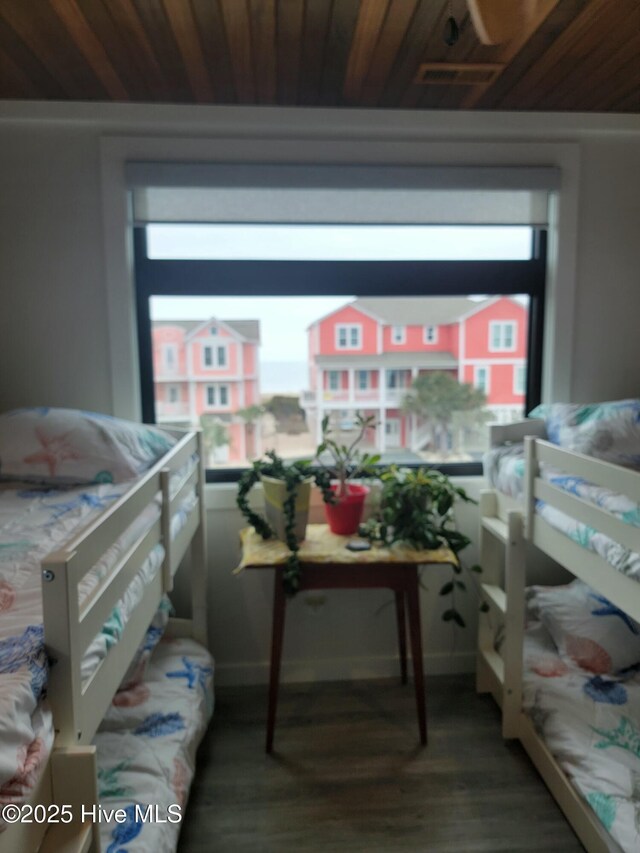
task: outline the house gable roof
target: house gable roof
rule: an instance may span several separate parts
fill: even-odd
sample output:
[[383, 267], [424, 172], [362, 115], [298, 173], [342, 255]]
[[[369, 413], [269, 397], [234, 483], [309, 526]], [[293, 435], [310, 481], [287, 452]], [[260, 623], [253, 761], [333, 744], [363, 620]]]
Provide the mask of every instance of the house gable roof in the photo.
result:
[[219, 320], [213, 316], [203, 321], [201, 320], [172, 320], [152, 321], [152, 328], [175, 326], [183, 328], [187, 338], [193, 337], [200, 329], [213, 322], [224, 326], [229, 329], [235, 337], [250, 343], [260, 344], [260, 320]]
[[467, 297], [428, 297], [372, 297], [360, 298], [355, 301], [354, 306], [379, 317], [381, 322], [386, 325], [447, 325], [458, 321], [464, 314], [472, 309], [477, 303]]

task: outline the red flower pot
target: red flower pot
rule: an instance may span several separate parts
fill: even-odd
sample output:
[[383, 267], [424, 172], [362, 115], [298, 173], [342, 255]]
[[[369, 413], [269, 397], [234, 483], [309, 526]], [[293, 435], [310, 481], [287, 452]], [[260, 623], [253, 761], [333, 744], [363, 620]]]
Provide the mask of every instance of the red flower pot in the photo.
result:
[[[331, 532], [340, 535], [351, 535], [357, 532], [362, 516], [365, 499], [370, 490], [367, 486], [352, 484], [347, 484], [348, 494], [333, 504], [325, 504], [325, 510], [327, 519]], [[339, 486], [332, 484], [331, 488], [334, 494]]]

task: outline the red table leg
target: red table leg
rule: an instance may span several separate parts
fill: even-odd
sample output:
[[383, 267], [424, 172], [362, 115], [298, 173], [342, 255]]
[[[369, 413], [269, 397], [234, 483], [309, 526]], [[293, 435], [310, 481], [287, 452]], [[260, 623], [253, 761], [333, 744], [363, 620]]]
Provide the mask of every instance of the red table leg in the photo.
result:
[[401, 682], [406, 685], [407, 682], [406, 638], [405, 617], [405, 610], [404, 591], [395, 590], [395, 600], [399, 648], [401, 671]]
[[272, 753], [277, 706], [280, 670], [284, 629], [286, 602], [283, 586], [282, 569], [274, 571], [274, 588], [272, 634], [268, 712], [266, 746], [266, 753]]
[[417, 566], [407, 567], [407, 599], [409, 628], [413, 665], [417, 709], [421, 743], [427, 744], [427, 731], [426, 708], [424, 680], [420, 612]]

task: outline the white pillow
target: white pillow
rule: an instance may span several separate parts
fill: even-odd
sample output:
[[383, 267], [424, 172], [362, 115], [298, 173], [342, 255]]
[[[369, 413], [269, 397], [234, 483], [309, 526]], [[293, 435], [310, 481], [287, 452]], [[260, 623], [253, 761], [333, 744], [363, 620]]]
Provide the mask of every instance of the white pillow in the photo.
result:
[[628, 668], [640, 662], [640, 625], [583, 582], [576, 580], [566, 586], [529, 588], [528, 598], [530, 611], [542, 622], [553, 639], [561, 656], [572, 661], [584, 669], [597, 674], [611, 673]]
[[55, 408], [18, 409], [0, 416], [0, 479], [33, 482], [55, 485], [121, 482], [139, 476], [167, 452], [175, 443], [175, 438], [162, 430], [97, 413]]

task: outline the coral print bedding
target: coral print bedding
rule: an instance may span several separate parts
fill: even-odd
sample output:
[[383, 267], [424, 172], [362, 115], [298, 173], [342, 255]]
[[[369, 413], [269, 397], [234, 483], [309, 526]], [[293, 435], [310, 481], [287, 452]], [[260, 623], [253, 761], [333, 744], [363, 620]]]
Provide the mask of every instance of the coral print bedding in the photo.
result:
[[[213, 661], [204, 649], [189, 639], [161, 640], [151, 661], [144, 680], [129, 690], [117, 693], [95, 739], [98, 752], [100, 805], [106, 809], [123, 808], [128, 818], [124, 823], [106, 822], [100, 825], [102, 851], [136, 853], [168, 853], [175, 849], [180, 828], [182, 817], [195, 767], [196, 750], [213, 712]], [[150, 805], [154, 811], [165, 823], [145, 820]]]
[[[53, 741], [53, 726], [46, 698], [48, 664], [44, 644], [41, 581], [41, 561], [60, 547], [129, 489], [128, 480], [150, 466], [175, 442], [171, 435], [97, 415], [66, 410], [38, 409], [0, 415], [0, 456], [3, 478], [18, 477], [22, 484], [6, 482], [0, 490], [0, 803], [19, 802], [31, 793], [49, 756]], [[163, 562], [164, 548], [158, 544], [149, 555], [87, 651], [82, 663], [83, 680], [91, 675], [119, 639], [125, 624]], [[79, 606], [86, 606], [122, 556], [160, 514], [159, 504], [150, 505], [92, 568], [79, 586]], [[122, 684], [130, 688], [140, 679], [168, 620], [169, 602], [164, 600]], [[177, 536], [197, 498], [189, 494], [171, 521], [171, 536]], [[173, 493], [198, 460], [192, 460], [171, 479]], [[71, 480], [87, 484], [70, 489]], [[44, 485], [29, 481], [49, 481]]]
[[51, 716], [44, 698], [48, 666], [44, 645], [40, 564], [43, 559], [121, 494], [126, 487], [106, 485], [79, 491], [34, 490], [0, 491], [0, 583], [1, 593], [0, 634], [0, 802], [10, 802], [30, 791], [48, 757], [53, 741]]
[[640, 677], [639, 666], [614, 674], [603, 672], [602, 660], [594, 647], [575, 649], [584, 666], [575, 663], [575, 655], [560, 655], [552, 638], [542, 623], [534, 621], [529, 624], [525, 638], [524, 707], [552, 753], [576, 789], [592, 808], [601, 823], [625, 853], [636, 853], [640, 848]]

